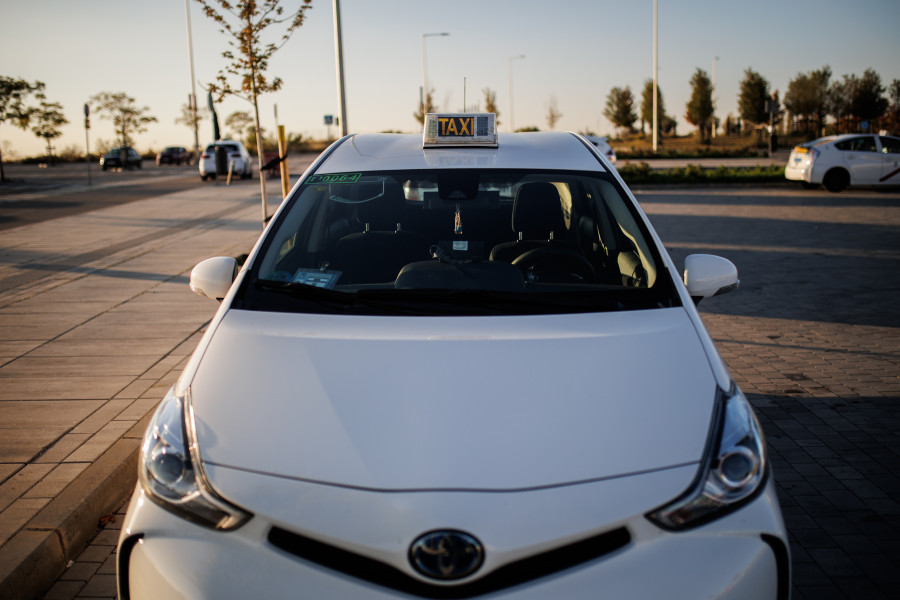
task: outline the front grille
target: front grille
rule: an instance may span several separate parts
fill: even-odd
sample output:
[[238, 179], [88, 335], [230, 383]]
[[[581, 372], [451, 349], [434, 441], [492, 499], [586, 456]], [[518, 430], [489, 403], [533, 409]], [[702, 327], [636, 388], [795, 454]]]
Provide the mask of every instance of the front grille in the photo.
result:
[[619, 550], [630, 542], [631, 537], [627, 529], [621, 528], [602, 534], [506, 565], [474, 582], [450, 587], [430, 585], [412, 578], [393, 567], [382, 562], [347, 551], [274, 526], [269, 532], [268, 541], [277, 548], [299, 558], [361, 580], [423, 598], [472, 598], [535, 580], [582, 564]]

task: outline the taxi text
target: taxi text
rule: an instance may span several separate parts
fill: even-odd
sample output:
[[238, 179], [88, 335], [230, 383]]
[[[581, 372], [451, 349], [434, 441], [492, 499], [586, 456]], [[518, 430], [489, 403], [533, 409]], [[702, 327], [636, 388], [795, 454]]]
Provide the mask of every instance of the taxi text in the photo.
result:
[[438, 117], [438, 135], [442, 137], [470, 136], [474, 136], [475, 126], [475, 119], [470, 115], [465, 117]]

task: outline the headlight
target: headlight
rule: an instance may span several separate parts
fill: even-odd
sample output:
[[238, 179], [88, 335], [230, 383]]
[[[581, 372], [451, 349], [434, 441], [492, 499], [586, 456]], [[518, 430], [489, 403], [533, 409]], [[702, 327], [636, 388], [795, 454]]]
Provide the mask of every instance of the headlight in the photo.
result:
[[205, 478], [193, 434], [193, 421], [187, 396], [177, 396], [171, 388], [153, 416], [151, 423], [143, 439], [139, 461], [139, 474], [143, 489], [152, 500], [163, 508], [197, 524], [217, 529], [234, 529], [250, 518], [250, 514], [232, 505], [218, 496], [210, 487]]
[[734, 393], [726, 398], [724, 392], [718, 406], [717, 415], [710, 444], [698, 479], [689, 491], [671, 503], [648, 514], [648, 518], [666, 529], [682, 529], [700, 525], [739, 507], [754, 497], [761, 490], [766, 473], [765, 443], [760, 425], [748, 401], [738, 389], [734, 387]]

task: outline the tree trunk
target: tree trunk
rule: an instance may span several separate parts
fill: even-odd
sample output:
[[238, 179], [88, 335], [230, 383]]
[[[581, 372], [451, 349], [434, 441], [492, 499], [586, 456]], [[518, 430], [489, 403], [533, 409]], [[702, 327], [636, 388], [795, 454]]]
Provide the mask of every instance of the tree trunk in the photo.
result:
[[120, 150], [120, 167], [123, 172], [127, 169], [127, 153], [126, 149], [127, 143], [126, 129], [123, 123], [122, 132], [122, 144]]
[[265, 176], [262, 170], [263, 162], [263, 152], [262, 137], [260, 131], [260, 124], [257, 99], [256, 90], [255, 79], [254, 77], [253, 92], [253, 101], [256, 137], [259, 174], [261, 193], [263, 225], [264, 228], [268, 219], [267, 208], [267, 198]]

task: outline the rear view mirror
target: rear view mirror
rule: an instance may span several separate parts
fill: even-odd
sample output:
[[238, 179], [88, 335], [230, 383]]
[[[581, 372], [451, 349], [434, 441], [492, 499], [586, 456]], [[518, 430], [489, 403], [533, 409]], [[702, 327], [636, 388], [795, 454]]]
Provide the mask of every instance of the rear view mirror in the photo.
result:
[[238, 271], [238, 265], [236, 259], [229, 257], [213, 257], [205, 260], [195, 266], [190, 275], [190, 288], [196, 294], [221, 301], [227, 294]]
[[738, 275], [736, 266], [730, 261], [719, 256], [703, 254], [693, 254], [686, 257], [683, 278], [685, 286], [696, 304], [702, 299], [726, 293], [737, 289], [739, 285]]

